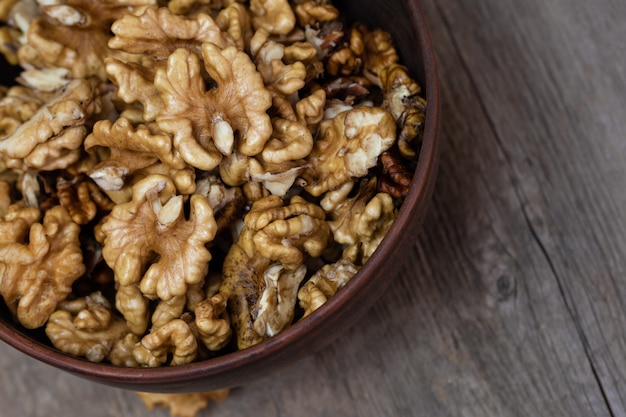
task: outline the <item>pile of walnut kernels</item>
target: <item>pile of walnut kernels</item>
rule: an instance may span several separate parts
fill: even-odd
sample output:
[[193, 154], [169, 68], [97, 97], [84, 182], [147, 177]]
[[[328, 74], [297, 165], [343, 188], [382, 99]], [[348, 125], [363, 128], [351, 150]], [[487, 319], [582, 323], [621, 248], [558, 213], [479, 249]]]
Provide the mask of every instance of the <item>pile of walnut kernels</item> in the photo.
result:
[[420, 143], [425, 105], [418, 84], [407, 74], [387, 33], [361, 24], [348, 25], [334, 6], [325, 0], [292, 1], [282, 0], [107, 0], [13, 0], [0, 3], [0, 49], [8, 61], [23, 68], [17, 85], [1, 89], [0, 107], [0, 293], [15, 318], [27, 329], [43, 328], [56, 349], [94, 361], [132, 367], [179, 365], [255, 345], [311, 313], [342, 288], [371, 256], [391, 226], [409, 186]]

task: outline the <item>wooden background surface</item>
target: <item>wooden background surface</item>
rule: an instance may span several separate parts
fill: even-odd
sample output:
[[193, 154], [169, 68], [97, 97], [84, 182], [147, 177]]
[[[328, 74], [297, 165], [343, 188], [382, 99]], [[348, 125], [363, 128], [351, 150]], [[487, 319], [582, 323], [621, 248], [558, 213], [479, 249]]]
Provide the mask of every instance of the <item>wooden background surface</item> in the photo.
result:
[[[442, 160], [432, 211], [408, 261], [387, 292], [361, 322], [329, 348], [278, 373], [232, 391], [228, 399], [205, 410], [200, 416], [340, 416], [344, 417], [467, 416], [626, 416], [626, 103], [626, 2], [622, 0], [575, 1], [553, 0], [422, 0], [438, 55], [443, 103]], [[166, 410], [147, 411], [135, 394], [78, 379], [31, 360], [6, 345], [0, 345], [0, 415], [4, 417], [167, 416]]]

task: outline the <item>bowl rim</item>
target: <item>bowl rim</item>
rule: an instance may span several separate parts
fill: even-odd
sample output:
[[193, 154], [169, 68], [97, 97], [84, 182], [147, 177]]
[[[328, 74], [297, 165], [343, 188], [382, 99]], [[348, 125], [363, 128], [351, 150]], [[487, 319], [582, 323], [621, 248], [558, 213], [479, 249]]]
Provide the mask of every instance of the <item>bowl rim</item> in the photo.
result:
[[[415, 217], [412, 209], [421, 205], [424, 213], [431, 198], [438, 169], [440, 112], [439, 83], [435, 55], [429, 30], [418, 0], [405, 0], [413, 28], [418, 36], [424, 74], [423, 85], [428, 106], [425, 116], [424, 136], [410, 190], [399, 210], [398, 216], [387, 235], [370, 259], [357, 273], [345, 287], [318, 309], [290, 326], [277, 335], [247, 349], [225, 354], [211, 359], [173, 367], [143, 368], [128, 368], [93, 362], [66, 354], [29, 337], [0, 320], [0, 339], [17, 350], [41, 362], [81, 377], [108, 385], [135, 390], [162, 392], [188, 392], [240, 386], [243, 378], [250, 374], [250, 380], [263, 376], [262, 368], [254, 369], [260, 361], [272, 361], [272, 368], [277, 370], [300, 360], [332, 342], [338, 335], [322, 342], [310, 340], [313, 335], [303, 339], [302, 334], [314, 334], [324, 329], [339, 328], [335, 333], [340, 333], [357, 321], [359, 315], [346, 323], [329, 323], [346, 304], [354, 304], [352, 294], [370, 290], [380, 292], [388, 283], [372, 287], [370, 276], [387, 260], [394, 258], [394, 254], [401, 240], [387, 238], [401, 234], [407, 225], [417, 233], [424, 219]], [[369, 307], [362, 309], [362, 315]], [[392, 265], [393, 270], [399, 265]]]

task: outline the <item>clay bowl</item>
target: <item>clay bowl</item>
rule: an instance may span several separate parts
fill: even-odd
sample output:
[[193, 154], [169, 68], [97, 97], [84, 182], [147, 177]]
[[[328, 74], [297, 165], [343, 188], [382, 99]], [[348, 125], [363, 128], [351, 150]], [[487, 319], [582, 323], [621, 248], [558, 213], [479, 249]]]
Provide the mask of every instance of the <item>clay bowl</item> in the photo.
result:
[[[379, 27], [391, 33], [404, 64], [408, 66], [412, 75], [422, 85], [428, 104], [425, 125], [425, 133], [410, 191], [391, 230], [369, 261], [348, 284], [324, 305], [309, 316], [286, 329], [278, 335], [250, 348], [205, 361], [181, 366], [147, 369], [123, 368], [93, 363], [61, 353], [50, 346], [40, 332], [29, 332], [17, 326], [11, 318], [4, 303], [0, 301], [0, 339], [27, 355], [59, 369], [90, 380], [125, 389], [160, 392], [196, 392], [238, 386], [269, 374], [325, 347], [359, 320], [392, 281], [408, 251], [412, 246], [421, 227], [433, 192], [438, 162], [439, 99], [437, 74], [433, 49], [423, 14], [416, 0], [337, 0], [336, 4], [350, 19], [364, 22], [374, 27]], [[1, 72], [7, 77], [6, 65]]]

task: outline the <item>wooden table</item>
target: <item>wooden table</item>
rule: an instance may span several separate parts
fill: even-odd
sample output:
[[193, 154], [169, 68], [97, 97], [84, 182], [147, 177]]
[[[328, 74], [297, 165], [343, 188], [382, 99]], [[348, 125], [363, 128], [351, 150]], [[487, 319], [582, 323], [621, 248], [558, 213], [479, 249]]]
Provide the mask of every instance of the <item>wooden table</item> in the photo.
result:
[[[440, 172], [432, 209], [411, 256], [391, 286], [365, 318], [333, 345], [285, 370], [232, 391], [228, 399], [205, 410], [201, 416], [356, 416], [360, 417], [455, 416], [626, 416], [626, 24], [626, 1], [604, 0], [593, 2], [549, 0], [422, 0], [438, 54], [443, 104], [442, 148]], [[168, 416], [167, 410], [147, 411], [134, 393], [106, 387], [64, 374], [0, 345], [0, 415], [8, 417], [57, 416]]]

